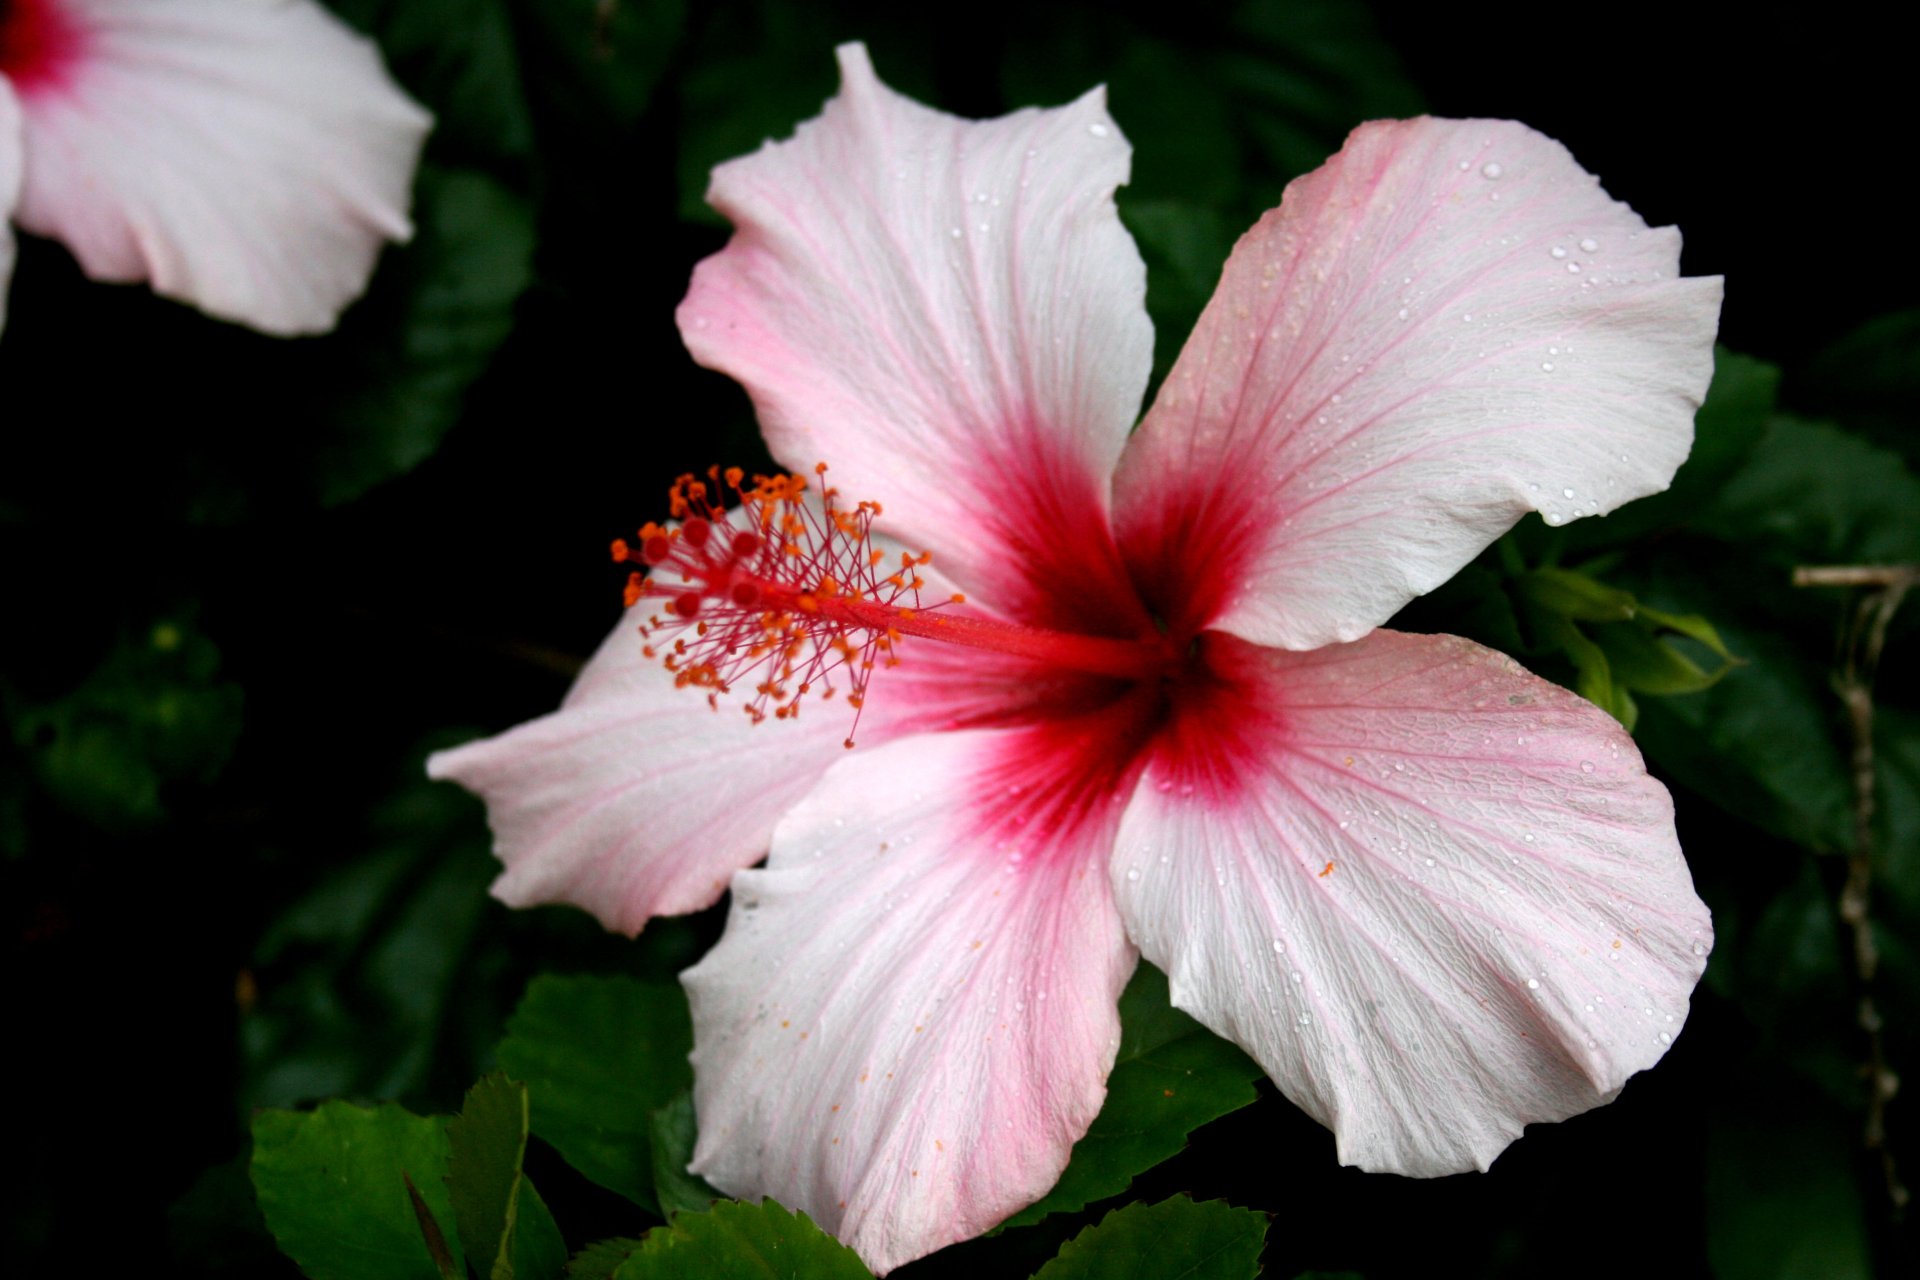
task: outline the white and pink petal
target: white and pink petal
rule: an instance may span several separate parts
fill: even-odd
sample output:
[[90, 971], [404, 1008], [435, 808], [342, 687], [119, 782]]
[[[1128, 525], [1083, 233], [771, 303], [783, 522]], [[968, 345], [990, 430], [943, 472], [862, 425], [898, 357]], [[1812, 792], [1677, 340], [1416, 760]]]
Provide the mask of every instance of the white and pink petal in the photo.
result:
[[374, 46], [312, 0], [34, 0], [56, 21], [62, 36], [40, 73], [18, 87], [25, 117], [26, 165], [17, 217], [22, 228], [64, 241], [90, 277], [112, 281], [148, 281], [157, 292], [269, 333], [287, 335], [330, 330], [342, 309], [363, 291], [382, 245], [411, 235], [408, 215], [414, 169], [431, 117], [392, 83]]
[[1067, 106], [972, 122], [927, 109], [878, 81], [861, 45], [840, 48], [841, 92], [791, 138], [716, 168], [708, 198], [737, 228], [726, 249], [699, 265], [678, 320], [694, 358], [741, 381], [752, 397], [774, 457], [802, 473], [824, 459], [849, 498], [881, 501], [884, 528], [919, 550], [932, 550], [961, 587], [1016, 615], [1044, 622], [1060, 596], [1058, 577], [1096, 585], [1078, 594], [1097, 603], [1129, 597], [1106, 523], [1111, 473], [1138, 412], [1151, 362], [1152, 332], [1144, 308], [1144, 267], [1111, 199], [1129, 172], [1130, 152], [1097, 89]]
[[777, 829], [768, 867], [736, 876], [727, 933], [685, 980], [695, 1019], [695, 1104], [701, 1133], [692, 1169], [732, 1196], [771, 1196], [812, 1216], [881, 1272], [987, 1229], [1046, 1192], [1100, 1108], [1120, 1033], [1115, 1002], [1136, 961], [1114, 910], [1103, 867], [1120, 807], [1103, 786], [1089, 804], [1060, 783], [1089, 779], [1042, 729], [965, 731], [909, 737], [838, 765]]
[[[691, 661], [708, 657], [691, 628], [642, 634], [641, 626], [663, 602], [650, 597], [626, 612], [579, 675], [559, 710], [494, 736], [434, 755], [427, 764], [431, 777], [458, 782], [485, 800], [503, 870], [493, 894], [513, 907], [566, 902], [591, 912], [610, 929], [636, 935], [650, 917], [700, 911], [719, 899], [735, 871], [765, 857], [775, 824], [847, 751], [848, 736], [856, 734], [861, 752], [899, 735], [989, 721], [1020, 712], [1026, 700], [1008, 691], [1024, 684], [1039, 698], [1047, 692], [1029, 666], [909, 637], [896, 646], [898, 665], [878, 667], [859, 715], [845, 698], [851, 684], [844, 666], [827, 671], [790, 717], [774, 717], [754, 692], [766, 671], [746, 668], [726, 693], [681, 686], [662, 661], [677, 639], [693, 644]], [[922, 568], [930, 599], [942, 599], [951, 587], [934, 569]], [[875, 545], [891, 562], [900, 548], [879, 539]], [[670, 588], [681, 579], [663, 566], [659, 579]], [[833, 636], [823, 633], [817, 643], [830, 651]], [[710, 607], [701, 620], [718, 622]]]
[[1149, 593], [1184, 627], [1222, 627], [1255, 642], [1300, 650], [1356, 638], [1446, 579], [1529, 510], [1555, 523], [1604, 512], [1665, 487], [1691, 447], [1692, 416], [1708, 385], [1721, 282], [1678, 278], [1679, 234], [1649, 227], [1628, 207], [1610, 199], [1560, 144], [1513, 122], [1422, 119], [1364, 124], [1323, 168], [1298, 180], [1236, 247], [1218, 289], [1123, 459], [1114, 487], [1119, 536]]
[[1209, 656], [1221, 678], [1211, 697], [1191, 701], [1164, 740], [1125, 816], [1113, 859], [1113, 886], [1131, 937], [1170, 977], [1174, 1002], [1250, 1052], [1292, 1101], [1333, 1129], [1343, 1163], [1425, 1177], [1487, 1166], [1528, 1123], [1563, 1119], [1613, 1099], [1629, 1076], [1657, 1062], [1681, 1030], [1712, 936], [1675, 839], [1670, 800], [1615, 722], [1591, 705], [1467, 640], [1377, 632], [1363, 641], [1301, 654], [1210, 637]]
[[19, 194], [23, 153], [21, 134], [22, 123], [18, 102], [5, 78], [0, 76], [0, 329], [4, 329], [7, 312], [7, 294], [16, 257], [16, 244], [11, 225], [11, 215]]

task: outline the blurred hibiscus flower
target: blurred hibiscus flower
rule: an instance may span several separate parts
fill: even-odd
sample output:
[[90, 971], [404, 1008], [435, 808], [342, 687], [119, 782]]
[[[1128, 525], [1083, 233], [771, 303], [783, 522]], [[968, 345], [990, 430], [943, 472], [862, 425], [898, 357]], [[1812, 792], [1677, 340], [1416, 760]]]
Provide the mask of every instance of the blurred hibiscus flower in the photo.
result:
[[[312, 0], [0, 0], [0, 201], [20, 228], [64, 242], [91, 278], [119, 282], [147, 281], [158, 293], [278, 336], [324, 332], [364, 289], [382, 244], [411, 236], [408, 210], [414, 169], [431, 117], [391, 82], [376, 48]], [[12, 232], [0, 222], [0, 300], [15, 259]]]
[[[717, 168], [709, 196], [737, 233], [697, 270], [679, 322], [694, 357], [746, 385], [775, 458], [802, 472], [826, 458], [841, 489], [881, 504], [871, 532], [935, 554], [924, 587], [966, 603], [902, 612], [898, 584], [846, 578], [870, 531], [791, 499], [791, 480], [744, 490], [734, 527], [784, 531], [794, 555], [696, 521], [645, 531], [638, 554], [655, 569], [634, 595], [670, 601], [635, 636], [634, 612], [613, 632], [557, 713], [431, 762], [488, 800], [509, 903], [573, 902], [625, 932], [733, 893], [725, 937], [685, 978], [695, 1017], [696, 1170], [725, 1192], [803, 1208], [881, 1271], [988, 1228], [1049, 1189], [1100, 1107], [1119, 1032], [1115, 1001], [1141, 953], [1168, 973], [1174, 1002], [1254, 1056], [1288, 1097], [1333, 1130], [1343, 1162], [1425, 1176], [1486, 1166], [1525, 1126], [1596, 1107], [1660, 1057], [1682, 1025], [1712, 934], [1675, 839], [1670, 801], [1618, 724], [1594, 707], [1469, 641], [1374, 630], [1412, 597], [1439, 585], [1529, 510], [1560, 523], [1664, 488], [1689, 450], [1692, 417], [1709, 379], [1720, 282], [1677, 278], [1678, 234], [1649, 229], [1554, 142], [1512, 122], [1420, 120], [1367, 124], [1242, 238], [1200, 323], [1137, 431], [1152, 353], [1141, 260], [1113, 205], [1130, 153], [1097, 90], [1068, 106], [967, 123], [892, 94], [849, 45], [840, 94], [794, 137]], [[715, 712], [682, 685], [726, 685], [755, 626], [780, 638], [756, 700], [792, 704], [818, 653], [858, 663], [882, 634], [905, 661], [873, 676], [856, 752], [839, 751], [846, 720], [814, 705], [777, 723]]]

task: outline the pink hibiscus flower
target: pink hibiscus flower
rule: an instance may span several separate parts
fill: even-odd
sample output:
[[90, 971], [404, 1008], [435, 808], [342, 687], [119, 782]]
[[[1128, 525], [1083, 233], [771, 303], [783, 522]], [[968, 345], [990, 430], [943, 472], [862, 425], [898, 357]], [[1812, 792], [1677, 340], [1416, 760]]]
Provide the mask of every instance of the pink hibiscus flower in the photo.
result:
[[[157, 293], [278, 336], [324, 332], [365, 286], [381, 246], [411, 235], [407, 213], [415, 164], [432, 118], [392, 83], [374, 46], [311, 0], [0, 0], [0, 206], [22, 229], [65, 242], [90, 278], [118, 282], [148, 281]], [[16, 250], [10, 229], [0, 217], [0, 324]]]
[[[699, 1144], [692, 1167], [726, 1192], [802, 1208], [882, 1271], [989, 1227], [1049, 1189], [1100, 1106], [1117, 1041], [1116, 999], [1141, 954], [1168, 973], [1174, 1002], [1249, 1051], [1288, 1097], [1333, 1130], [1343, 1162], [1425, 1176], [1485, 1166], [1527, 1125], [1596, 1107], [1660, 1057], [1683, 1023], [1711, 936], [1674, 835], [1671, 804], [1620, 727], [1594, 707], [1466, 640], [1373, 630], [1412, 597], [1442, 582], [1530, 509], [1571, 520], [1663, 488], [1684, 457], [1710, 370], [1720, 282], [1676, 279], [1677, 233], [1647, 228], [1552, 141], [1507, 121], [1370, 123], [1242, 238], [1197, 329], [1137, 431], [1151, 348], [1142, 263], [1111, 202], [1130, 155], [1097, 90], [1068, 106], [967, 123], [892, 94], [849, 45], [840, 94], [793, 138], [717, 168], [710, 197], [737, 234], [697, 270], [679, 322], [694, 357], [747, 386], [774, 455], [799, 470], [827, 458], [840, 489], [883, 504], [874, 528], [934, 554], [926, 591], [964, 590], [967, 602], [905, 620], [968, 643], [902, 639], [897, 670], [875, 670], [855, 752], [831, 703], [775, 724], [713, 711], [646, 656], [630, 615], [594, 657], [558, 713], [431, 761], [488, 800], [508, 903], [573, 902], [621, 931], [734, 894], [724, 939], [684, 979], [693, 1004]], [[890, 625], [884, 581], [800, 596], [822, 539], [803, 530], [801, 569], [764, 571], [758, 539], [737, 546], [708, 533], [653, 531], [642, 556], [688, 581], [658, 588], [709, 625], [676, 660], [682, 683], [711, 684], [727, 659], [712, 643], [747, 614], [855, 648]], [[827, 558], [865, 544], [855, 518]]]

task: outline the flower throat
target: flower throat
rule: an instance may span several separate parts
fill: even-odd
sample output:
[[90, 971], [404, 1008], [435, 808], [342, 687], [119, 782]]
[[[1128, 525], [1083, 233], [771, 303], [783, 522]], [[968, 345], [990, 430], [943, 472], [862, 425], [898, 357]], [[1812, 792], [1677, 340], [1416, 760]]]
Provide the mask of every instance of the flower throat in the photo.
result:
[[826, 463], [816, 465], [817, 493], [801, 474], [747, 477], [740, 468], [709, 468], [705, 479], [683, 474], [669, 491], [670, 526], [648, 522], [638, 530], [637, 542], [613, 541], [613, 560], [647, 566], [630, 574], [624, 593], [628, 608], [650, 599], [659, 605], [640, 625], [647, 656], [660, 659], [681, 687], [704, 688], [717, 708], [719, 696], [752, 683], [744, 709], [754, 720], [793, 718], [804, 695], [835, 696], [838, 677], [857, 719], [874, 669], [898, 664], [901, 640], [911, 636], [1027, 658], [1068, 670], [1123, 679], [1150, 679], [1170, 671], [1179, 655], [1162, 635], [1138, 640], [1044, 629], [948, 611], [966, 600], [957, 593], [928, 605], [921, 600], [931, 553], [900, 552], [895, 558], [873, 546], [872, 523], [883, 509], [871, 500], [843, 508], [836, 489], [825, 486]]

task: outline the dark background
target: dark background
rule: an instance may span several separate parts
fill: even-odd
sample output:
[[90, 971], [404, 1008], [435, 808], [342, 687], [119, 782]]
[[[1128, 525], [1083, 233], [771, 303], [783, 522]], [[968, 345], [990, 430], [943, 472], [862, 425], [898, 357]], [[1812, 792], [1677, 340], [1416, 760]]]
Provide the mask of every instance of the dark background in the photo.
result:
[[[103, 1240], [140, 1270], [244, 1274], [276, 1263], [247, 1214], [242, 1165], [247, 1111], [343, 1093], [447, 1110], [474, 1076], [530, 972], [574, 968], [673, 972], [718, 931], [714, 914], [624, 943], [563, 910], [511, 914], [481, 897], [490, 873], [478, 804], [418, 780], [425, 750], [548, 711], [619, 610], [607, 539], [654, 515], [673, 473], [712, 462], [763, 463], [743, 395], [686, 359], [671, 320], [692, 264], [724, 243], [724, 227], [690, 214], [706, 166], [810, 115], [833, 87], [832, 45], [866, 38], [884, 79], [938, 107], [976, 116], [1068, 97], [1102, 78], [1137, 150], [1135, 195], [1212, 207], [1229, 238], [1277, 196], [1292, 152], [1329, 153], [1352, 123], [1394, 110], [1515, 117], [1557, 138], [1650, 222], [1684, 229], [1686, 273], [1727, 276], [1722, 342], [1784, 367], [1787, 404], [1817, 417], [1854, 411], [1846, 341], [1871, 319], [1916, 306], [1914, 215], [1895, 188], [1911, 172], [1914, 118], [1907, 49], [1850, 5], [1773, 5], [1713, 17], [1684, 8], [1305, 4], [1263, 32], [1300, 31], [1303, 91], [1290, 140], [1261, 151], [1238, 107], [1197, 98], [1221, 52], [1248, 49], [1229, 6], [977, 4], [913, 17], [895, 6], [710, 4], [623, 37], [599, 64], [574, 60], [593, 5], [423, 2], [340, 6], [383, 39], [396, 74], [442, 117], [430, 156], [452, 194], [420, 217], [453, 267], [392, 251], [372, 294], [331, 339], [279, 344], [128, 289], [86, 283], [57, 244], [24, 242], [0, 354], [0, 562], [6, 570], [0, 677], [10, 731], [0, 809], [10, 1097], [17, 1107], [1, 1253], [13, 1275], [97, 1268]], [[1267, 1274], [1322, 1268], [1386, 1275], [1657, 1274], [1860, 1274], [1861, 1241], [1889, 1276], [1906, 1246], [1858, 1140], [1857, 1048], [1838, 937], [1817, 927], [1836, 865], [1676, 782], [1682, 838], [1715, 914], [1734, 923], [1684, 1037], [1611, 1108], [1527, 1135], [1487, 1174], [1423, 1183], [1336, 1169], [1329, 1136], [1274, 1097], [1208, 1130], [1141, 1189], [1219, 1195], [1273, 1212]], [[1827, 660], [1838, 601], [1787, 600], [1808, 663]], [[454, 331], [470, 358], [417, 368], [432, 324]], [[491, 299], [469, 297], [492, 252], [525, 286]], [[1157, 320], [1192, 304], [1150, 251]], [[1912, 648], [1889, 664], [1882, 697], [1910, 708]], [[484, 26], [516, 54], [453, 65]], [[509, 90], [524, 103], [525, 138], [486, 115]], [[1814, 922], [1771, 952], [1764, 933], [1782, 914]], [[569, 1229], [616, 1215], [581, 1188]], [[1920, 1178], [1920, 1147], [1903, 1098], [1893, 1120]], [[408, 396], [441, 414], [423, 426], [395, 407]], [[1811, 1067], [1782, 1045], [1831, 1042]], [[1317, 39], [1362, 52], [1316, 61]], [[1775, 980], [1758, 998], [1744, 976], [1756, 966]]]

